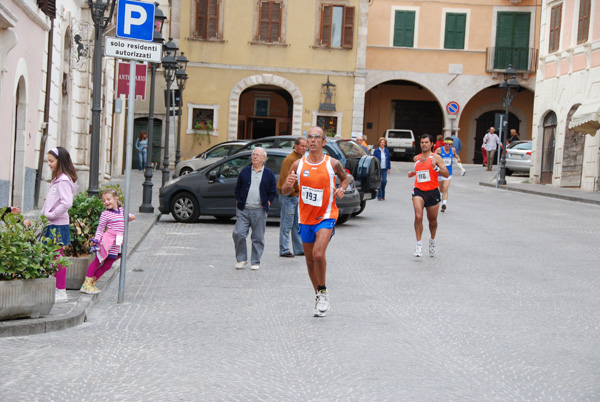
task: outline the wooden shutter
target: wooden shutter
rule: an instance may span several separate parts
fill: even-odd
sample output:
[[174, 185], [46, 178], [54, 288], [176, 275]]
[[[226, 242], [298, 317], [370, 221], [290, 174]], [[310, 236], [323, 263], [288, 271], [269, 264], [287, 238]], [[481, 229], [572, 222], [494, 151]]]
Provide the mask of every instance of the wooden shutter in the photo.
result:
[[529, 66], [529, 56], [530, 24], [531, 14], [527, 12], [499, 12], [497, 16], [496, 32], [496, 43], [494, 61], [494, 69], [506, 69], [511, 64], [516, 70], [528, 70]]
[[450, 13], [446, 13], [446, 22], [445, 33], [444, 48], [449, 49], [464, 49], [465, 36], [466, 18], [466, 14]]
[[396, 11], [395, 15], [394, 34], [394, 38], [393, 45], [401, 47], [413, 47], [414, 41], [415, 14], [416, 15], [415, 11]]
[[281, 9], [282, 7], [281, 2], [262, 1], [260, 5], [259, 15], [259, 41], [273, 43], [280, 42], [281, 30], [281, 22], [282, 14]]
[[207, 36], [207, 30], [208, 4], [208, 0], [197, 0], [197, 5], [196, 10], [197, 8], [196, 29], [196, 37], [205, 39]]
[[587, 42], [589, 34], [590, 15], [591, 7], [591, 0], [580, 0], [580, 7], [579, 12], [578, 25], [577, 44], [579, 44]]
[[323, 5], [321, 15], [321, 31], [320, 44], [323, 46], [331, 46], [332, 22], [333, 7], [329, 5]]
[[551, 12], [550, 30], [549, 41], [549, 52], [553, 52], [558, 50], [560, 41], [561, 15], [562, 17], [562, 4], [552, 7]]
[[211, 39], [217, 39], [219, 36], [218, 28], [219, 18], [219, 8], [218, 6], [219, 0], [209, 0], [207, 17], [208, 21], [207, 28], [207, 37]]
[[37, 2], [38, 6], [45, 15], [52, 19], [56, 18], [56, 0], [38, 0]]
[[344, 17], [342, 35], [342, 48], [346, 48], [351, 49], [353, 45], [354, 16], [355, 12], [354, 7], [344, 7]]

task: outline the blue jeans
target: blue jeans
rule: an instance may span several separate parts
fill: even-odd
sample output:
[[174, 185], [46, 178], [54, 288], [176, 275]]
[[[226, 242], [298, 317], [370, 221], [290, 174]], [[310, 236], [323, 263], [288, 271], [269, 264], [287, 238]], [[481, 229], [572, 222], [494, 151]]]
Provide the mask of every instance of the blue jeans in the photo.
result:
[[143, 148], [140, 150], [138, 150], [139, 168], [139, 169], [141, 172], [144, 168], [146, 164], [147, 160], [147, 148]]
[[385, 189], [387, 182], [387, 180], [388, 170], [382, 168], [381, 173], [382, 179], [380, 187], [378, 191], [378, 196], [376, 198], [381, 199], [385, 198]]
[[303, 254], [304, 253], [301, 239], [299, 234], [298, 215], [298, 207], [299, 197], [290, 197], [279, 194], [280, 208], [280, 226], [279, 253], [282, 255], [290, 252], [290, 241], [289, 236], [291, 231], [292, 239], [292, 245], [295, 255]]

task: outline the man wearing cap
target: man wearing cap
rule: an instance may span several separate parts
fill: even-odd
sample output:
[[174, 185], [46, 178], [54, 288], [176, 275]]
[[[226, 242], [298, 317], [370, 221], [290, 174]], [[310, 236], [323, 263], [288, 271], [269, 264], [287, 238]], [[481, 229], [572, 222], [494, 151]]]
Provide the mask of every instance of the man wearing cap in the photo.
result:
[[457, 159], [458, 163], [461, 163], [460, 158], [454, 147], [452, 147], [453, 141], [451, 137], [449, 137], [444, 140], [444, 146], [436, 149], [435, 153], [441, 156], [447, 169], [450, 175], [446, 178], [442, 176], [438, 177], [439, 183], [439, 188], [442, 193], [442, 201], [441, 212], [445, 212], [447, 206], [447, 202], [450, 184], [452, 177], [452, 166], [453, 158]]

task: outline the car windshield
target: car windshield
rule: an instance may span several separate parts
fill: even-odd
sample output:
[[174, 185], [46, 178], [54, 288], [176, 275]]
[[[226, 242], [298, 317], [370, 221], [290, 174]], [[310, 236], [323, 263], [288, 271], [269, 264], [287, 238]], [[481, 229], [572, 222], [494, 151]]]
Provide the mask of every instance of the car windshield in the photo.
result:
[[223, 146], [217, 147], [210, 151], [206, 153], [206, 158], [210, 158], [223, 157], [227, 155], [229, 150], [230, 146], [224, 145]]
[[253, 143], [248, 146], [244, 147], [247, 149], [252, 150], [258, 147], [264, 148], [264, 149], [273, 147], [275, 141], [273, 140], [266, 140], [264, 141], [258, 141]]
[[514, 150], [532, 150], [532, 142], [520, 142], [510, 147], [510, 148]]
[[408, 131], [389, 131], [387, 134], [387, 138], [390, 139], [412, 139], [411, 133]]
[[366, 151], [363, 148], [352, 141], [338, 141], [337, 143], [342, 150], [346, 157], [361, 157], [367, 155]]
[[251, 164], [251, 155], [247, 154], [227, 161], [217, 167], [216, 172], [216, 176], [221, 179], [237, 177], [242, 169], [247, 166]]

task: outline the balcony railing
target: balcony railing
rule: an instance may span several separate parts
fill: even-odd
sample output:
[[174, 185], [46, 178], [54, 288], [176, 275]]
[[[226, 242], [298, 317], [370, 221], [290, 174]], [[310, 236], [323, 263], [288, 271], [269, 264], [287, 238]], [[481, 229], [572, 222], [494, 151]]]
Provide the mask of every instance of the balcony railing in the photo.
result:
[[503, 71], [508, 68], [509, 64], [519, 72], [528, 73], [533, 73], [537, 71], [538, 49], [532, 48], [508, 47], [492, 47], [487, 48], [486, 67], [486, 72]]

